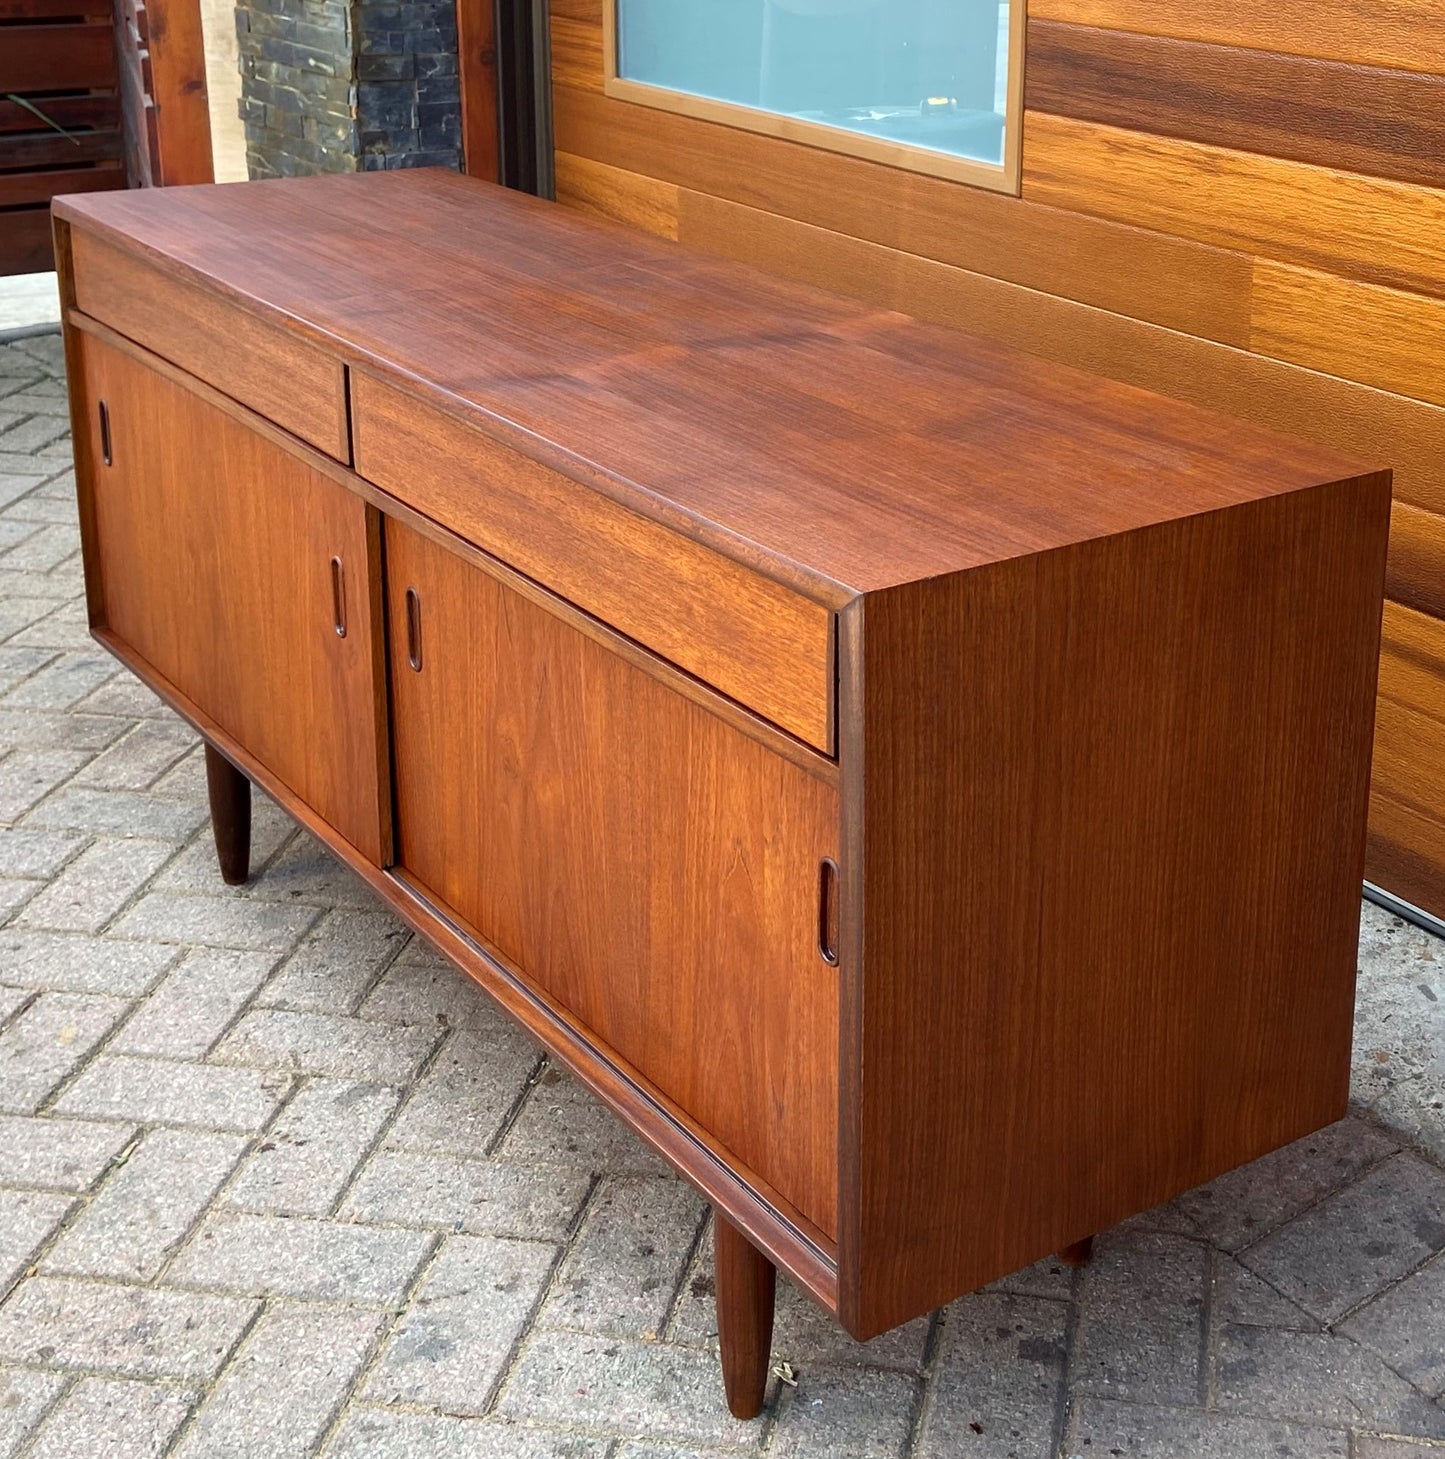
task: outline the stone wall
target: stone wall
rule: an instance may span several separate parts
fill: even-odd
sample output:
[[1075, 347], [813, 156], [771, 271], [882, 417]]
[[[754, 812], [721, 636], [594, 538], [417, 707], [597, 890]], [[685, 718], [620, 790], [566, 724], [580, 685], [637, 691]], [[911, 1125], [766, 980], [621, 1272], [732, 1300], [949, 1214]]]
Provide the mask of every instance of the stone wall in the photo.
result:
[[236, 17], [242, 86], [240, 108], [246, 132], [248, 169], [252, 178], [423, 165], [460, 166], [460, 101], [454, 0], [237, 0]]

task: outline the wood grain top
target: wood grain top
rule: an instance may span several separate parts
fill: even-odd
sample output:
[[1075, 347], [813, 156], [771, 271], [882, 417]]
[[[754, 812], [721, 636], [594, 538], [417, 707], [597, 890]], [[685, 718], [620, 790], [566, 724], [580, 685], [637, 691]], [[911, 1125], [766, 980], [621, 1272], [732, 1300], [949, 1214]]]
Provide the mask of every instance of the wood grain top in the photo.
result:
[[440, 404], [522, 450], [650, 516], [667, 521], [828, 601], [1361, 475], [1373, 468], [1321, 447], [939, 327], [813, 290], [447, 171], [419, 170], [58, 199], [55, 212], [342, 351], [430, 388]]

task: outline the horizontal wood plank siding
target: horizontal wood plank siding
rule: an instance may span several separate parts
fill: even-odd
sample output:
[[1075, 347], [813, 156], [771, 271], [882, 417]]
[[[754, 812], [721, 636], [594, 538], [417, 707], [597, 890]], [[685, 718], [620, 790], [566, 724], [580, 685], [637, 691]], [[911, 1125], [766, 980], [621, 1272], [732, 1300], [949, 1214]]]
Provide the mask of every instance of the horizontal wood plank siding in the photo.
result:
[[1445, 192], [1282, 159], [1028, 111], [1025, 118], [1024, 198], [1222, 247], [1287, 260], [1383, 284], [1445, 294]]
[[1029, 25], [1026, 105], [1032, 110], [1435, 187], [1445, 186], [1445, 77], [1153, 36], [1035, 20]]
[[[1390, 615], [1410, 614], [1445, 641], [1445, 209], [1445, 32], [1438, 0], [1332, 0], [1283, 6], [1272, 0], [1030, 0], [1022, 196], [1004, 196], [603, 96], [601, 0], [553, 0], [552, 21], [559, 198], [566, 203], [786, 274], [1378, 460], [1395, 468]], [[1392, 694], [1407, 672], [1402, 654], [1387, 651], [1381, 669], [1381, 737], [1374, 784], [1371, 878], [1445, 916], [1445, 757], [1391, 752], [1393, 726], [1404, 713], [1445, 721], [1445, 671], [1416, 672], [1408, 706]]]
[[1307, 3], [1283, 3], [1277, 0], [1067, 0], [1029, 0], [1031, 19], [1061, 21], [1123, 31], [1289, 53], [1316, 58], [1445, 74], [1445, 30], [1440, 25], [1438, 0], [1311, 0]]

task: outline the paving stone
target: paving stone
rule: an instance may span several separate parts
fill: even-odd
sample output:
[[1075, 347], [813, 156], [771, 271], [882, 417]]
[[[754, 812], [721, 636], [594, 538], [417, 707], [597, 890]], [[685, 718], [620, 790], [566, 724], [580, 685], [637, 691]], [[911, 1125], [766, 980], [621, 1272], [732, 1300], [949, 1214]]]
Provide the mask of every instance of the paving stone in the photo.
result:
[[[534, 1043], [513, 1025], [499, 1023], [484, 1034], [467, 1030], [454, 1031], [447, 1039], [424, 1078], [415, 1086], [387, 1137], [388, 1146], [440, 1154], [485, 1157], [507, 1116], [521, 1095], [540, 1055]], [[532, 1163], [524, 1155], [519, 1163]]]
[[1066, 1304], [999, 1293], [986, 1293], [963, 1299], [947, 1309], [932, 1400], [925, 1411], [915, 1451], [923, 1459], [952, 1459], [962, 1452], [974, 1459], [1053, 1459], [1052, 1437], [1064, 1370], [1068, 1309]]
[[318, 915], [314, 908], [180, 894], [155, 889], [144, 896], [113, 926], [114, 935], [246, 950], [286, 951], [300, 939]]
[[87, 757], [84, 753], [62, 750], [36, 749], [15, 751], [0, 762], [0, 822], [13, 822], [86, 763]]
[[668, 1166], [574, 1079], [550, 1064], [540, 1077], [499, 1150], [503, 1158], [529, 1163], [550, 1163], [618, 1174], [667, 1174]]
[[919, 1380], [903, 1374], [854, 1369], [837, 1371], [801, 1369], [795, 1387], [778, 1384], [776, 1423], [767, 1453], [789, 1459], [817, 1456], [826, 1459], [845, 1453], [852, 1459], [892, 1459], [901, 1454], [907, 1441], [919, 1395]]
[[417, 937], [386, 972], [361, 1006], [360, 1016], [396, 1023], [484, 1029], [495, 1027], [499, 1016], [494, 1003], [471, 978], [451, 967]]
[[1340, 1122], [1224, 1176], [1179, 1198], [1178, 1204], [1187, 1211], [1203, 1234], [1222, 1249], [1235, 1250], [1255, 1242], [1397, 1151], [1399, 1143], [1368, 1123], [1352, 1119]]
[[[1142, 1406], [1086, 1397], [1077, 1407], [1064, 1454], [1127, 1456], [1131, 1459], [1201, 1459], [1211, 1455], [1222, 1459], [1349, 1459], [1349, 1438], [1347, 1432], [1231, 1415], [1201, 1413], [1195, 1410]], [[962, 1455], [970, 1452], [967, 1447], [959, 1448]]]
[[204, 1379], [215, 1373], [254, 1315], [257, 1303], [229, 1297], [39, 1276], [25, 1280], [0, 1311], [0, 1360], [153, 1378]]
[[187, 954], [150, 993], [112, 1039], [108, 1047], [112, 1051], [186, 1059], [200, 1058], [215, 1044], [275, 967], [276, 953], [243, 953], [228, 949], [198, 949]]
[[1322, 1321], [1334, 1321], [1445, 1247], [1445, 1174], [1410, 1154], [1399, 1154], [1241, 1255], [1244, 1264]]
[[289, 1087], [289, 1080], [268, 1072], [119, 1056], [103, 1055], [90, 1064], [55, 1106], [62, 1113], [242, 1132], [257, 1131], [270, 1119]]
[[1393, 1437], [1365, 1436], [1357, 1435], [1354, 1442], [1353, 1459], [1439, 1459], [1443, 1446]]
[[26, 540], [41, 530], [41, 524], [37, 522], [13, 519], [7, 512], [0, 520], [0, 555]]
[[148, 1133], [125, 1162], [108, 1176], [95, 1198], [46, 1255], [41, 1268], [48, 1273], [148, 1281], [157, 1276], [170, 1253], [192, 1227], [242, 1155], [248, 1140], [240, 1135], [161, 1128]]
[[764, 1425], [732, 1419], [725, 1406], [716, 1359], [706, 1353], [667, 1345], [552, 1330], [538, 1332], [528, 1340], [503, 1388], [497, 1412], [504, 1419], [577, 1426], [633, 1437], [670, 1438], [757, 1448], [765, 1434]]
[[[90, 695], [117, 672], [118, 666], [114, 658], [95, 649], [63, 654], [51, 664], [4, 697], [3, 707], [7, 709], [29, 708], [47, 710], [60, 710], [68, 708]], [[26, 550], [22, 548], [11, 553], [4, 566], [15, 566], [16, 553]]]
[[396, 1090], [372, 1083], [317, 1079], [297, 1091], [228, 1188], [221, 1203], [225, 1208], [283, 1215], [324, 1216], [332, 1211], [351, 1177], [400, 1100]]
[[160, 1459], [171, 1438], [189, 1413], [193, 1399], [189, 1392], [155, 1384], [113, 1379], [83, 1378], [46, 1419], [26, 1459], [74, 1459], [83, 1454], [88, 1459]]
[[440, 1037], [440, 1030], [383, 1026], [353, 1018], [267, 1008], [248, 1011], [216, 1048], [211, 1058], [219, 1063], [273, 1067], [346, 1079], [404, 1083], [414, 1076]]
[[[60, 650], [76, 651], [93, 648], [84, 602], [72, 602], [42, 615], [38, 615], [9, 641], [12, 645]], [[73, 521], [77, 515], [73, 503], [56, 503], [37, 496], [15, 504], [5, 514], [6, 519], [31, 518], [15, 524], [30, 529], [39, 521]]]
[[1445, 1411], [1428, 1400], [1367, 1351], [1343, 1337], [1330, 1333], [1306, 1333], [1233, 1326], [1223, 1328], [1219, 1335], [1216, 1372], [1219, 1409], [1268, 1417], [1343, 1427], [1355, 1425], [1397, 1433], [1437, 1438], [1445, 1437]]
[[[54, 832], [13, 828], [0, 828], [0, 876], [48, 878], [54, 876], [86, 845], [86, 838], [75, 832]], [[0, 740], [4, 737], [0, 727]]]
[[1213, 1311], [1216, 1320], [1220, 1322], [1303, 1331], [1319, 1331], [1320, 1323], [1296, 1304], [1273, 1289], [1261, 1278], [1241, 1265], [1237, 1259], [1227, 1253], [1215, 1252]]
[[98, 790], [86, 787], [70, 785], [50, 795], [30, 812], [26, 824], [30, 826], [79, 830], [97, 834], [132, 834], [179, 843], [188, 839], [206, 819], [206, 811], [198, 806], [162, 799], [145, 793]]
[[0, 1033], [0, 1111], [25, 1114], [34, 1112], [48, 1096], [68, 1076], [130, 1006], [124, 999], [59, 992], [44, 992]]
[[[48, 597], [30, 598], [13, 597], [0, 601], [0, 637], [7, 640], [49, 616], [57, 611], [55, 599]], [[4, 512], [7, 519], [17, 510], [14, 506]]]
[[632, 1441], [621, 1445], [616, 1451], [615, 1459], [721, 1459], [725, 1455], [734, 1451], [709, 1447], [705, 1448], [693, 1445], [678, 1445], [649, 1441]]
[[180, 720], [147, 720], [139, 723], [123, 738], [94, 759], [76, 778], [76, 783], [109, 789], [140, 791], [151, 786], [184, 755], [196, 746], [196, 731]]
[[0, 1026], [7, 1022], [28, 1002], [35, 996], [34, 990], [6, 986], [0, 983]]
[[1205, 1290], [1210, 1267], [1206, 1249], [1198, 1242], [1167, 1234], [1135, 1231], [1119, 1235], [1111, 1232], [1100, 1239], [1084, 1278], [1084, 1297], [1075, 1349], [1074, 1378], [1079, 1392], [1126, 1400], [1189, 1404], [1200, 1399]]
[[435, 1239], [423, 1233], [380, 1229], [343, 1223], [240, 1214], [213, 1214], [174, 1260], [167, 1274], [168, 1283], [236, 1293], [388, 1305], [398, 1302]]
[[353, 1184], [342, 1207], [342, 1216], [363, 1221], [465, 1231], [471, 1234], [510, 1235], [560, 1244], [565, 1240], [592, 1185], [587, 1173], [554, 1168], [539, 1169], [490, 1161], [382, 1150], [373, 1155]]
[[0, 676], [17, 681], [26, 678], [57, 657], [52, 650], [23, 647], [12, 642], [0, 647]]
[[457, 1414], [479, 1416], [487, 1411], [491, 1392], [542, 1293], [556, 1262], [556, 1249], [539, 1243], [508, 1241], [489, 1237], [451, 1236], [424, 1277], [412, 1304], [400, 1319], [362, 1392], [370, 1402], [431, 1406]]
[[412, 934], [388, 912], [344, 909], [325, 913], [268, 984], [257, 1003], [263, 1005], [336, 1014], [353, 1013], [381, 971], [393, 960]]
[[4, 921], [29, 901], [46, 886], [42, 880], [0, 878], [0, 922]]
[[4, 563], [7, 568], [19, 568], [27, 571], [48, 572], [80, 549], [80, 537], [77, 527], [71, 524], [47, 525], [5, 554]]
[[576, 1435], [549, 1433], [505, 1423], [389, 1412], [375, 1409], [353, 1409], [328, 1451], [328, 1459], [451, 1459], [604, 1459], [608, 1446], [604, 1441]]
[[152, 691], [127, 670], [122, 669], [117, 674], [87, 696], [85, 700], [73, 707], [85, 713], [120, 716], [127, 719], [144, 718], [175, 719], [174, 712]]
[[376, 1312], [334, 1307], [277, 1303], [264, 1312], [223, 1374], [175, 1454], [181, 1459], [304, 1459], [331, 1421], [361, 1367], [372, 1351], [383, 1320]]
[[24, 1270], [37, 1250], [56, 1229], [75, 1203], [66, 1195], [27, 1191], [0, 1190], [0, 1295], [4, 1294]]
[[162, 840], [127, 840], [103, 837], [84, 850], [18, 918], [19, 925], [73, 932], [98, 932], [157, 873], [175, 852], [175, 847]]
[[[162, 944], [87, 937], [12, 927], [0, 930], [0, 967], [6, 980], [46, 990], [85, 993], [106, 993], [129, 998], [139, 996], [156, 983], [166, 967], [176, 960], [177, 949]], [[59, 881], [50, 883], [54, 887], [66, 878], [63, 872]]]
[[0, 747], [55, 749], [91, 752], [104, 749], [129, 728], [129, 722], [112, 717], [0, 708]]
[[1437, 1258], [1354, 1313], [1338, 1330], [1382, 1357], [1393, 1370], [1434, 1398], [1445, 1394], [1445, 1255]]
[[87, 1190], [126, 1147], [134, 1135], [134, 1125], [42, 1117], [0, 1116], [0, 1186], [37, 1188], [76, 1192]]
[[45, 1412], [58, 1396], [66, 1381], [62, 1374], [15, 1368], [0, 1367], [0, 1459], [12, 1459]]
[[599, 1187], [539, 1317], [541, 1324], [653, 1339], [666, 1321], [707, 1208], [692, 1188], [676, 1178], [613, 1177]]

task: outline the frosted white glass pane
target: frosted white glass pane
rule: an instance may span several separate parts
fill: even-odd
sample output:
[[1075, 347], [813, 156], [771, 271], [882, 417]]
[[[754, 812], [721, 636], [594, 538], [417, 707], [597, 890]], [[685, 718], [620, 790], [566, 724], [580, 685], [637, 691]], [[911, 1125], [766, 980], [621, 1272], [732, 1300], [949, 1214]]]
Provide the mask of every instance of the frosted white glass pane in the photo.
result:
[[989, 163], [1002, 163], [1008, 57], [1008, 4], [999, 0], [617, 0], [617, 75], [629, 80], [806, 120], [835, 128]]

